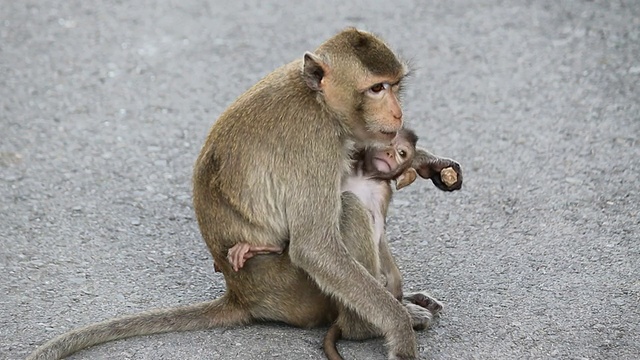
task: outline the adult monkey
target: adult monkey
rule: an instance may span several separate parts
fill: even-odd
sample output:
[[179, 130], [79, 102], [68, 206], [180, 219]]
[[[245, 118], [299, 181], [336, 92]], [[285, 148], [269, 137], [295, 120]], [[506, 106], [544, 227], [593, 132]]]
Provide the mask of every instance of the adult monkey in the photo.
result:
[[[249, 322], [254, 319], [275, 320], [299, 326], [309, 326], [326, 323], [327, 310], [317, 305], [328, 294], [353, 309], [364, 321], [380, 331], [386, 338], [390, 358], [413, 359], [417, 357], [417, 345], [409, 313], [368, 271], [348, 253], [348, 246], [372, 242], [369, 221], [356, 222], [352, 219], [368, 219], [368, 213], [355, 196], [341, 196], [340, 182], [350, 171], [350, 154], [355, 148], [373, 142], [390, 142], [402, 126], [402, 112], [398, 96], [400, 83], [408, 70], [385, 43], [371, 34], [353, 28], [342, 31], [319, 46], [314, 53], [305, 53], [304, 58], [277, 69], [237, 99], [212, 127], [194, 170], [194, 206], [203, 237], [226, 279], [227, 291], [219, 301], [229, 323]], [[242, 272], [233, 271], [226, 260], [227, 251], [236, 244], [246, 242], [252, 245], [285, 246], [287, 239], [291, 267], [284, 267], [274, 261], [255, 261]], [[322, 292], [310, 290], [301, 295], [300, 287], [313, 289], [317, 283]]]
[[[402, 126], [402, 113], [398, 97], [400, 82], [406, 74], [406, 68], [383, 42], [371, 34], [351, 28], [339, 33], [325, 42], [313, 53], [305, 53], [304, 58], [275, 70], [242, 95], [226, 110], [212, 127], [194, 168], [194, 207], [202, 235], [225, 278], [228, 291], [218, 299], [188, 306], [150, 311], [109, 320], [65, 333], [39, 347], [28, 359], [57, 359], [89, 346], [131, 336], [244, 324], [259, 320], [273, 320], [306, 327], [330, 324], [336, 317], [336, 299], [354, 310], [353, 335], [343, 329], [344, 338], [385, 335], [391, 359], [415, 359], [417, 355], [416, 339], [411, 326], [427, 321], [409, 313], [369, 272], [372, 265], [366, 261], [359, 263], [350, 255], [348, 249], [371, 243], [370, 215], [353, 193], [340, 194], [341, 179], [350, 172], [350, 155], [354, 148], [373, 142], [390, 142]], [[289, 240], [285, 256], [255, 258], [240, 272], [235, 272], [225, 260], [228, 249], [241, 242], [257, 245], [284, 245]], [[440, 172], [428, 166], [428, 171]]]

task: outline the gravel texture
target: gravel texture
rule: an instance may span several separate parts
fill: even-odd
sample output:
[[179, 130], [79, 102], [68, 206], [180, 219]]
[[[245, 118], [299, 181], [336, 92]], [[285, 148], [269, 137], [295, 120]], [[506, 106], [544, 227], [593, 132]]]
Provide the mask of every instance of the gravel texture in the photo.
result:
[[[418, 334], [422, 359], [637, 359], [640, 345], [640, 1], [558, 1], [320, 1], [316, 2], [214, 1], [3, 1], [0, 6], [0, 310], [0, 359], [20, 359], [48, 339], [74, 327], [144, 309], [192, 303], [219, 296], [225, 287], [199, 234], [191, 203], [191, 169], [209, 127], [233, 99], [275, 67], [302, 55], [345, 26], [354, 25], [379, 33], [412, 64], [414, 70], [404, 102], [407, 123], [421, 135], [421, 144], [439, 154], [457, 159], [464, 166], [465, 186], [461, 192], [446, 194], [424, 180], [396, 194], [388, 224], [389, 237], [405, 278], [406, 291], [426, 289], [444, 302], [447, 309], [433, 329]], [[320, 359], [323, 329], [301, 330], [273, 323], [248, 327], [142, 337], [105, 344], [76, 354], [72, 359]], [[382, 341], [340, 342], [341, 353], [348, 359], [385, 359]]]

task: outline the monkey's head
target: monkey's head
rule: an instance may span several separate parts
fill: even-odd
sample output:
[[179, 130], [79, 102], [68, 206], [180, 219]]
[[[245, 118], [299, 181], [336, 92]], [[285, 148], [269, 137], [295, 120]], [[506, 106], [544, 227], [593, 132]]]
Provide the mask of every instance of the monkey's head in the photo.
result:
[[339, 33], [322, 44], [314, 53], [308, 52], [304, 54], [302, 75], [308, 87], [317, 94], [317, 98], [340, 120], [347, 131], [361, 144], [389, 143], [402, 127], [403, 122], [400, 96], [401, 82], [408, 72], [406, 66], [383, 41], [371, 34], [354, 28], [349, 28]]
[[391, 145], [382, 147], [369, 147], [364, 150], [363, 167], [363, 173], [368, 177], [383, 180], [397, 180], [396, 188], [399, 189], [412, 183], [416, 177], [415, 170], [411, 167], [416, 150], [416, 146], [418, 138], [416, 134], [411, 130], [403, 128], [399, 130], [397, 136], [392, 140]]

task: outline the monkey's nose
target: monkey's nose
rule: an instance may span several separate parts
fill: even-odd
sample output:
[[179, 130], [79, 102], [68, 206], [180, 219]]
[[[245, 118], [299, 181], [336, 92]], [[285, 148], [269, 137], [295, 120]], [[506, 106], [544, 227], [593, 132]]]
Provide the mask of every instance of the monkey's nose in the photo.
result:
[[403, 119], [402, 114], [401, 112], [399, 116], [395, 116], [397, 115], [393, 114], [394, 121], [394, 124], [395, 128], [399, 130], [400, 129], [403, 127]]

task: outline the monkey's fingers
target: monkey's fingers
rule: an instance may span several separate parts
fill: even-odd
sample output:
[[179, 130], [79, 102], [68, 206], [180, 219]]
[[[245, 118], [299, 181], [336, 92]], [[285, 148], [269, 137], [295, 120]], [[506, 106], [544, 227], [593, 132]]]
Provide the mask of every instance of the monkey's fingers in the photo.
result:
[[245, 259], [248, 258], [253, 257], [253, 255], [251, 252], [251, 246], [247, 244], [243, 244], [244, 246], [240, 249], [242, 250], [238, 252], [236, 261], [237, 271], [243, 267], [245, 262]]
[[451, 191], [460, 190], [462, 187], [463, 178], [462, 180], [462, 171], [460, 166], [457, 162], [448, 159], [444, 159], [439, 162], [446, 165], [437, 173], [431, 178], [432, 181], [437, 188], [443, 191]]
[[233, 248], [228, 251], [227, 258], [228, 262], [232, 265], [233, 269], [236, 270], [235, 257], [235, 253], [234, 248]]
[[281, 247], [277, 246], [252, 246], [250, 251], [256, 254], [266, 254], [275, 253], [280, 254], [285, 250]]
[[237, 272], [238, 270], [238, 264], [235, 250], [233, 253], [229, 253], [227, 257], [227, 258], [229, 262], [232, 266], [233, 270]]
[[396, 179], [396, 190], [400, 190], [400, 189], [409, 185], [415, 181], [417, 177], [417, 173], [415, 169], [413, 168], [409, 168], [402, 174]]
[[240, 269], [244, 267], [244, 263], [249, 259], [256, 255], [255, 254], [255, 253], [251, 251], [247, 251], [249, 252], [244, 253], [240, 259], [239, 257], [238, 264], [238, 269]]
[[250, 245], [242, 243], [241, 244], [237, 244], [228, 251], [227, 259], [233, 266], [234, 271], [238, 271], [242, 267], [243, 263], [242, 259], [243, 259], [245, 254], [250, 250]]

